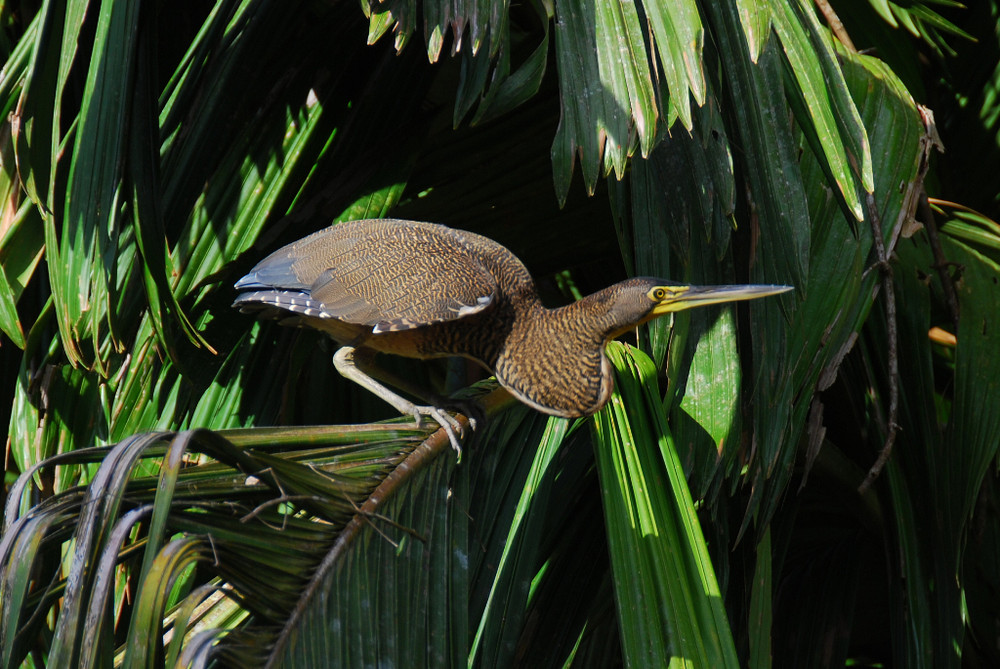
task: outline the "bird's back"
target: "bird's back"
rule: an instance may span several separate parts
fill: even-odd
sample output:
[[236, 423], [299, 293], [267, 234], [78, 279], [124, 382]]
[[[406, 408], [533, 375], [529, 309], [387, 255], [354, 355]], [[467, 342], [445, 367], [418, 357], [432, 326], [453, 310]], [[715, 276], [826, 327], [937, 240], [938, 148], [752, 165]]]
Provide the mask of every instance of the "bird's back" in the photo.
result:
[[234, 303], [241, 308], [272, 307], [311, 319], [334, 321], [369, 329], [374, 334], [418, 328], [468, 317], [489, 308], [512, 292], [534, 292], [530, 276], [518, 259], [500, 244], [481, 236], [435, 224], [389, 219], [375, 219], [340, 223], [285, 246], [263, 260], [235, 285], [243, 292]]

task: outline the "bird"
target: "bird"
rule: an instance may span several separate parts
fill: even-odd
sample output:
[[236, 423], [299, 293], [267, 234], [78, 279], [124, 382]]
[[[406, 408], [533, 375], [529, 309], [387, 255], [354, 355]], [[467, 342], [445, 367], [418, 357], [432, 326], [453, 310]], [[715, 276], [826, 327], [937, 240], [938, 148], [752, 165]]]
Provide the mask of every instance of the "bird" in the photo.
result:
[[792, 289], [785, 285], [692, 286], [653, 277], [629, 278], [560, 308], [548, 308], [542, 303], [530, 273], [514, 253], [491, 238], [434, 223], [385, 218], [343, 222], [321, 230], [274, 251], [234, 284], [239, 293], [232, 305], [244, 312], [264, 311], [290, 325], [311, 327], [329, 334], [340, 346], [332, 360], [338, 371], [421, 424], [424, 415], [434, 419], [446, 432], [455, 451], [462, 454], [456, 433], [461, 427], [441, 406], [414, 404], [374, 378], [374, 356], [381, 353], [420, 359], [454, 356], [470, 358], [495, 375], [497, 382], [521, 402], [545, 414], [570, 418], [592, 415], [608, 402], [613, 388], [612, 368], [604, 349], [610, 341], [654, 318], [698, 306], [777, 295]]

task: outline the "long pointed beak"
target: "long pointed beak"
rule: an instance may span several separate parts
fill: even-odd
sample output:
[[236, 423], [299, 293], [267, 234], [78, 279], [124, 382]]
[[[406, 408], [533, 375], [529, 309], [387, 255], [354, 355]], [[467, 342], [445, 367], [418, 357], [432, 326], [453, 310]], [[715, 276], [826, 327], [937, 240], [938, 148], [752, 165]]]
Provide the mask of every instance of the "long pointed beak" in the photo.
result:
[[719, 286], [702, 286], [672, 287], [667, 297], [654, 307], [652, 314], [656, 316], [701, 306], [719, 303], [747, 300], [784, 293], [792, 290], [792, 286], [772, 285], [723, 285]]

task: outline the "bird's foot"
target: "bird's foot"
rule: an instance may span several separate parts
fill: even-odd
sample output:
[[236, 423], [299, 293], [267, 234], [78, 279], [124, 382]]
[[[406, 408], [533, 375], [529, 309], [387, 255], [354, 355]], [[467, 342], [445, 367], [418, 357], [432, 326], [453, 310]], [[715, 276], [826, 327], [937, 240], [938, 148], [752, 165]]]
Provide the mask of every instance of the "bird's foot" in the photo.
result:
[[473, 431], [486, 422], [486, 415], [484, 409], [476, 400], [463, 398], [444, 398], [437, 405], [444, 406], [451, 410], [462, 414], [468, 419], [469, 425]]
[[[434, 419], [447, 434], [452, 447], [455, 451], [460, 462], [462, 451], [458, 438], [459, 433], [464, 437], [464, 431], [461, 424], [451, 415], [435, 406], [422, 406], [414, 405], [413, 410], [413, 415], [418, 428], [422, 426], [422, 421], [424, 416], [428, 416]], [[475, 423], [470, 418], [470, 426], [475, 430]]]

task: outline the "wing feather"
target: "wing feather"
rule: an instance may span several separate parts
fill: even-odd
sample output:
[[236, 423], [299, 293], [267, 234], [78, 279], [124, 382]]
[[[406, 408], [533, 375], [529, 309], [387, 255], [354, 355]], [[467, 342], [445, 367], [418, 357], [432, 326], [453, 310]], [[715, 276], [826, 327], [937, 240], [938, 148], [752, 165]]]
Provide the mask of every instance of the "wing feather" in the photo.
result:
[[[497, 291], [497, 280], [461, 234], [444, 226], [388, 219], [342, 223], [318, 232], [280, 249], [264, 260], [236, 284], [237, 288], [278, 290], [286, 294], [283, 304], [307, 303], [312, 315], [373, 327], [374, 332], [397, 331], [465, 317], [484, 310], [492, 304]], [[292, 292], [301, 294], [296, 300], [289, 299]]]

